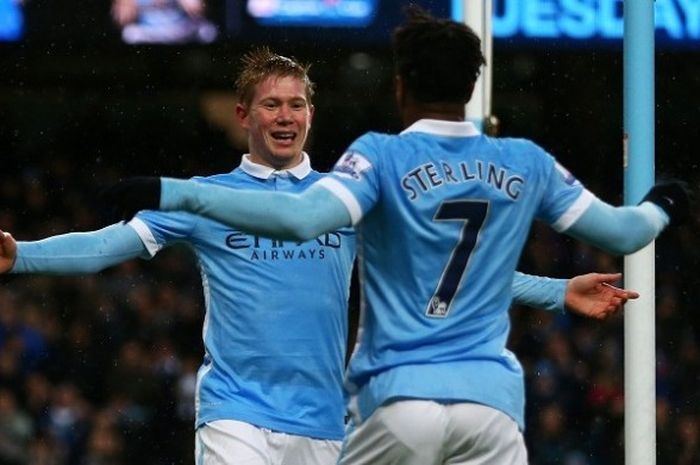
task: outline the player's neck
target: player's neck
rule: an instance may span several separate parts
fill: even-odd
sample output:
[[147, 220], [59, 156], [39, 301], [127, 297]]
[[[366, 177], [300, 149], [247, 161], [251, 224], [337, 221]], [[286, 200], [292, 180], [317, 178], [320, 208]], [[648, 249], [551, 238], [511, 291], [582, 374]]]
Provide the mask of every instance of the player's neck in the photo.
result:
[[405, 127], [409, 126], [420, 119], [432, 119], [448, 121], [465, 121], [465, 107], [463, 104], [447, 103], [419, 103], [415, 102], [410, 105], [404, 105], [401, 111], [402, 121]]
[[304, 160], [304, 156], [302, 151], [296, 156], [289, 158], [283, 158], [285, 157], [276, 158], [270, 155], [264, 156], [250, 152], [248, 158], [250, 162], [273, 169], [274, 170], [280, 171], [292, 169], [301, 164]]

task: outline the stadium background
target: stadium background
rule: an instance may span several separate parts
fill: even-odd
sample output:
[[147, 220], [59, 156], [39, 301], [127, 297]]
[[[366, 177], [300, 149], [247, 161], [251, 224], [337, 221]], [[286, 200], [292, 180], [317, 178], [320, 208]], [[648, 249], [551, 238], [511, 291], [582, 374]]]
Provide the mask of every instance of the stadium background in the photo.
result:
[[[109, 2], [36, 1], [26, 2], [27, 27], [22, 41], [0, 44], [0, 227], [22, 241], [75, 230], [90, 230], [105, 225], [109, 218], [96, 199], [103, 186], [129, 175], [154, 174], [183, 177], [227, 171], [236, 166], [243, 148], [241, 131], [234, 125], [232, 86], [238, 59], [252, 44], [267, 41], [276, 50], [312, 64], [311, 77], [317, 84], [316, 115], [308, 148], [316, 169], [327, 170], [352, 139], [367, 130], [394, 131], [400, 129], [392, 99], [390, 55], [385, 35], [399, 15], [387, 15], [377, 33], [290, 30], [266, 32], [252, 28], [249, 35], [223, 36], [209, 45], [126, 46], [108, 16]], [[202, 297], [194, 260], [186, 249], [173, 248], [149, 262], [133, 261], [89, 277], [18, 276], [4, 279], [0, 287], [0, 464], [192, 464], [193, 379], [201, 356]], [[583, 43], [495, 41], [493, 105], [504, 136], [530, 137], [548, 149], [588, 187], [610, 203], [620, 203], [622, 188], [622, 54], [619, 42]], [[601, 323], [515, 307], [510, 345], [527, 369], [528, 441], [532, 464], [601, 465], [623, 463], [623, 388], [622, 317]], [[700, 361], [698, 301], [700, 279], [697, 220], [657, 240], [657, 384], [658, 464], [700, 464]], [[697, 187], [700, 175], [696, 153], [700, 99], [700, 48], [661, 46], [657, 54], [656, 173], [684, 178]], [[536, 226], [522, 259], [522, 271], [562, 277], [585, 272], [621, 270], [622, 261]], [[212, 17], [224, 20], [224, 3], [209, 2]], [[387, 1], [382, 11], [397, 11], [400, 2]], [[356, 292], [352, 293], [351, 316], [357, 317]], [[428, 2], [444, 15], [444, 2]]]

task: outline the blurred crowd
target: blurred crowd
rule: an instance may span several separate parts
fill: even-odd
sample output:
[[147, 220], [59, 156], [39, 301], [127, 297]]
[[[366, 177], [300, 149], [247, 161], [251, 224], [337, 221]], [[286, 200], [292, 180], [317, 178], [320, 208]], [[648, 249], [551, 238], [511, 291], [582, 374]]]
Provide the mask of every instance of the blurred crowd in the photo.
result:
[[[92, 276], [8, 276], [0, 285], [0, 465], [62, 465], [193, 464], [194, 393], [197, 369], [203, 353], [201, 338], [203, 302], [200, 278], [192, 254], [186, 249], [173, 248], [150, 261], [135, 260]], [[515, 307], [512, 312], [513, 328], [510, 347], [519, 357], [527, 371], [528, 429], [526, 433], [532, 465], [611, 465], [624, 463], [623, 316], [602, 322]], [[700, 320], [694, 308], [700, 289], [700, 258], [696, 239], [697, 223], [663, 235], [657, 243], [657, 299], [656, 334], [658, 463], [678, 465], [700, 464], [700, 347], [697, 336]], [[12, 167], [0, 173], [0, 229], [11, 232], [19, 240], [31, 240], [69, 231], [96, 229], [109, 221], [96, 200], [96, 193], [120, 171], [103, 160], [94, 168], [54, 154]], [[591, 271], [620, 271], [623, 261], [535, 225], [520, 268], [535, 274], [563, 277]]]
[[[0, 286], [0, 464], [75, 464], [96, 465], [193, 463], [194, 390], [197, 370], [202, 356], [201, 329], [203, 314], [201, 285], [193, 257], [187, 250], [173, 249], [152, 262], [135, 260], [93, 276], [68, 277], [46, 276], [6, 276]], [[96, 179], [81, 175], [81, 168], [64, 160], [53, 159], [45, 165], [35, 165], [12, 175], [2, 175], [0, 190], [4, 207], [0, 217], [2, 228], [20, 239], [36, 239], [58, 233], [93, 229], [105, 225], [106, 218], [94, 213], [100, 210], [93, 204]]]

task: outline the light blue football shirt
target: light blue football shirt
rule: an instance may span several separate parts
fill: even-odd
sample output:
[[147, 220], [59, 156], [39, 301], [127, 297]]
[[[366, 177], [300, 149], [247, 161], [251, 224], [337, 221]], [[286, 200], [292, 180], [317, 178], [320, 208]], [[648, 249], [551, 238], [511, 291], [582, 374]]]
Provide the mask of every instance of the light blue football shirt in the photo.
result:
[[[347, 334], [347, 309], [351, 271], [355, 253], [355, 235], [350, 228], [326, 234], [314, 240], [302, 243], [282, 242], [244, 233], [203, 217], [187, 213], [140, 212], [131, 223], [152, 255], [169, 245], [183, 241], [195, 251], [201, 271], [206, 310], [203, 331], [205, 358], [198, 374], [196, 397], [197, 415], [196, 426], [218, 419], [235, 419], [276, 431], [324, 439], [341, 440], [344, 429], [345, 403], [342, 390]], [[251, 163], [245, 155], [240, 167], [230, 173], [195, 179], [199, 182], [244, 189], [300, 192], [324, 175], [312, 170], [305, 153], [303, 164], [282, 173]]]
[[524, 383], [521, 365], [506, 347], [510, 327], [509, 314], [513, 273], [535, 217], [562, 231], [568, 228], [595, 198], [542, 148], [524, 139], [490, 138], [479, 133], [471, 123], [420, 120], [399, 135], [368, 133], [354, 142], [336, 164], [332, 174], [318, 182], [343, 200], [357, 226], [359, 269], [362, 285], [362, 335], [348, 371], [345, 385], [352, 396], [350, 410], [363, 419], [384, 403], [403, 398], [432, 399], [445, 402], [468, 401], [492, 406], [513, 417], [524, 430]]

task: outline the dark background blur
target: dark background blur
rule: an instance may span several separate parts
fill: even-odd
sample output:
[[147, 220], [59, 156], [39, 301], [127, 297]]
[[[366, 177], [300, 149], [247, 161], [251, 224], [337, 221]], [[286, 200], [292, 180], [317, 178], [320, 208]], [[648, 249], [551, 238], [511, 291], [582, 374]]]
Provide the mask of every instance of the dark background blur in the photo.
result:
[[[26, 30], [22, 41], [0, 44], [0, 227], [22, 241], [103, 226], [108, 219], [96, 199], [100, 188], [129, 175], [153, 174], [185, 177], [232, 170], [245, 150], [245, 137], [235, 125], [232, 86], [241, 54], [255, 44], [267, 43], [279, 52], [312, 64], [311, 77], [317, 84], [316, 113], [308, 149], [317, 170], [328, 170], [349, 142], [366, 130], [393, 131], [400, 129], [393, 103], [391, 63], [387, 32], [400, 16], [380, 16], [381, 28], [369, 32], [290, 28], [265, 31], [250, 26], [248, 35], [221, 35], [213, 44], [125, 45], [109, 15], [109, 2], [29, 1], [25, 4]], [[19, 276], [0, 284], [0, 464], [188, 464], [193, 462], [192, 402], [194, 375], [201, 356], [202, 297], [194, 260], [186, 249], [173, 248], [149, 262], [133, 261], [91, 277]], [[602, 199], [618, 205], [622, 199], [622, 44], [495, 41], [493, 106], [503, 136], [529, 137], [546, 148]], [[515, 307], [511, 346], [526, 367], [528, 395], [528, 444], [533, 465], [599, 465], [623, 463], [623, 390], [622, 317], [601, 323]], [[691, 224], [664, 234], [657, 242], [657, 408], [659, 464], [700, 464], [700, 385], [698, 227], [697, 214]], [[656, 174], [684, 178], [696, 190], [700, 176], [696, 154], [700, 101], [700, 48], [663, 45], [656, 54]], [[589, 271], [621, 271], [622, 261], [536, 226], [522, 260], [522, 270], [561, 278]], [[230, 21], [232, 3], [210, 2], [210, 17]], [[444, 16], [445, 2], [426, 2]], [[386, 2], [384, 11], [396, 12], [401, 2]], [[350, 314], [357, 315], [354, 296]]]

